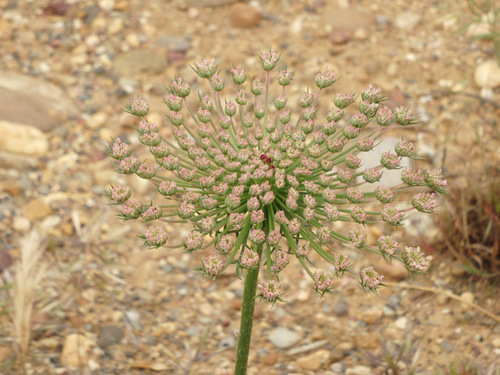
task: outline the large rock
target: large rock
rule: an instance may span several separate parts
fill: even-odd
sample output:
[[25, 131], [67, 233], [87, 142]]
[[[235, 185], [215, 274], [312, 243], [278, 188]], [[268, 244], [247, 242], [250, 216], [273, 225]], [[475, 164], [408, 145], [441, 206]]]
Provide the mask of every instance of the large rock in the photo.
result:
[[78, 116], [79, 112], [72, 100], [68, 97], [67, 93], [57, 86], [45, 80], [13, 72], [0, 71], [0, 120], [2, 120], [34, 126], [43, 131], [48, 131], [59, 125], [67, 120]]

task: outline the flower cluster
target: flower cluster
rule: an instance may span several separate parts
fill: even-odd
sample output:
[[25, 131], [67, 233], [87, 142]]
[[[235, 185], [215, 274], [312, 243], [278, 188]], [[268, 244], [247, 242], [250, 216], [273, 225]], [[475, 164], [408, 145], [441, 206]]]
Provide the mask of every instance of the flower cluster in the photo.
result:
[[[299, 113], [293, 113], [287, 97], [287, 89], [295, 74], [285, 68], [278, 71], [276, 81], [280, 91], [270, 90], [271, 72], [277, 67], [280, 56], [270, 50], [258, 54], [265, 74], [250, 81], [243, 66], [232, 68], [228, 73], [237, 94], [231, 99], [221, 96], [228, 80], [218, 71], [214, 60], [207, 60], [193, 65], [194, 72], [207, 82], [207, 92], [199, 94], [199, 108], [192, 108], [187, 98], [191, 93], [191, 86], [180, 77], [173, 80], [164, 101], [169, 110], [167, 116], [174, 128], [174, 140], [163, 138], [157, 125], [147, 119], [149, 108], [145, 98], [134, 98], [126, 110], [140, 119], [136, 128], [140, 142], [151, 151], [151, 161], [141, 161], [133, 156], [131, 146], [116, 138], [108, 150], [118, 173], [134, 174], [153, 183], [163, 201], [142, 203], [133, 198], [130, 188], [123, 186], [111, 187], [110, 197], [113, 203], [122, 207], [120, 217], [125, 220], [136, 219], [155, 223], [141, 236], [147, 246], [155, 248], [166, 245], [169, 223], [189, 222], [193, 228], [179, 246], [189, 253], [213, 246], [219, 253], [205, 258], [200, 269], [210, 279], [234, 264], [238, 273], [257, 267], [265, 267], [267, 278], [259, 284], [260, 296], [273, 302], [280, 299], [279, 273], [295, 258], [309, 275], [319, 296], [332, 291], [334, 277], [340, 277], [352, 267], [349, 258], [338, 244], [351, 245], [359, 249], [378, 252], [387, 260], [400, 259], [412, 273], [425, 272], [430, 259], [421, 255], [418, 248], [398, 249], [399, 245], [391, 236], [381, 235], [376, 249], [368, 244], [364, 227], [369, 224], [384, 223], [390, 226], [401, 226], [410, 211], [432, 212], [436, 205], [434, 192], [442, 193], [447, 185], [440, 171], [401, 167], [402, 158], [413, 158], [416, 152], [412, 142], [403, 138], [392, 151], [384, 152], [377, 167], [363, 169], [360, 154], [372, 150], [377, 141], [393, 128], [418, 123], [411, 109], [400, 107], [391, 109], [384, 105], [385, 98], [380, 89], [370, 86], [363, 90], [356, 113], [349, 117], [344, 110], [358, 100], [352, 94], [337, 94], [331, 109], [320, 118], [318, 100], [323, 91], [336, 82], [334, 73], [327, 70], [315, 76], [316, 92], [304, 91], [297, 106]], [[360, 284], [365, 289], [374, 291], [384, 279], [371, 267], [365, 267], [360, 273]], [[379, 185], [383, 170], [401, 169], [401, 183], [396, 186]], [[308, 258], [313, 251], [330, 265], [331, 272], [310, 269], [312, 263]], [[416, 192], [407, 209], [393, 203], [403, 192]], [[374, 188], [361, 190], [358, 186], [375, 184]]]

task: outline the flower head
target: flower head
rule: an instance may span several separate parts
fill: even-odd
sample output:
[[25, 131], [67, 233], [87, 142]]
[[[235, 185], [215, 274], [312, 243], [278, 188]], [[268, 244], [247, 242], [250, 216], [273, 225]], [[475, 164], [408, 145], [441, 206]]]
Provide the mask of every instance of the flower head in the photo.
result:
[[[326, 110], [320, 107], [320, 96], [336, 81], [334, 73], [327, 69], [316, 76], [314, 89], [304, 91], [297, 102], [292, 103], [289, 87], [293, 82], [295, 72], [286, 67], [276, 69], [281, 55], [271, 50], [258, 53], [264, 73], [249, 79], [243, 64], [218, 73], [214, 58], [192, 65], [193, 72], [206, 82], [207, 90], [197, 84], [199, 105], [192, 109], [191, 86], [181, 77], [174, 78], [164, 100], [172, 129], [173, 140], [164, 136], [165, 132], [147, 118], [149, 106], [143, 98], [134, 98], [126, 110], [138, 117], [135, 126], [141, 146], [150, 151], [151, 156], [140, 160], [135, 156], [133, 147], [117, 138], [107, 151], [118, 173], [137, 175], [155, 187], [159, 201], [142, 204], [131, 196], [131, 188], [124, 186], [112, 187], [110, 196], [113, 203], [122, 207], [119, 216], [122, 220], [140, 219], [150, 226], [142, 237], [147, 247], [165, 246], [170, 223], [180, 222], [191, 225], [192, 229], [178, 246], [190, 253], [214, 246], [217, 254], [204, 257], [200, 269], [207, 278], [214, 278], [234, 264], [239, 275], [254, 271], [258, 266], [266, 269], [265, 280], [259, 283], [259, 296], [274, 303], [281, 298], [280, 284], [275, 280], [290, 261], [298, 261], [313, 281], [315, 290], [321, 295], [332, 290], [332, 276], [322, 271], [312, 270], [313, 253], [332, 267], [337, 277], [342, 277], [351, 267], [349, 257], [340, 250], [343, 245], [378, 253], [387, 260], [398, 259], [398, 243], [390, 236], [380, 236], [376, 248], [370, 244], [364, 227], [377, 222], [399, 227], [410, 208], [396, 209], [405, 192], [414, 190], [413, 211], [430, 212], [436, 207], [435, 195], [447, 188], [441, 170], [401, 169], [401, 184], [387, 186], [378, 184], [385, 170], [400, 168], [401, 158], [417, 156], [417, 150], [412, 142], [402, 139], [392, 152], [385, 149], [379, 164], [368, 169], [363, 166], [360, 155], [375, 148], [381, 136], [396, 126], [416, 123], [413, 112], [406, 108], [391, 109], [382, 105], [385, 97], [379, 88], [368, 86], [358, 97], [352, 93], [335, 95], [333, 108]], [[414, 272], [425, 270], [429, 260], [408, 246], [400, 258]], [[361, 285], [366, 290], [373, 290], [381, 284], [382, 278], [369, 266], [361, 271]], [[344, 110], [357, 101], [356, 113], [346, 119]], [[234, 87], [235, 96], [224, 96], [226, 82]], [[158, 225], [158, 221], [167, 222], [169, 226]], [[270, 85], [276, 79], [277, 87]], [[435, 192], [421, 191], [430, 188]]]

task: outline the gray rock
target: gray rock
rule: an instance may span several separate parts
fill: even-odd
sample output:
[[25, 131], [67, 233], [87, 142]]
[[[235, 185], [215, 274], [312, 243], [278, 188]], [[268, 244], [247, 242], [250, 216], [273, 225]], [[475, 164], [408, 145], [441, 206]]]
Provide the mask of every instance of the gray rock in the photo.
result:
[[182, 52], [186, 52], [191, 46], [191, 41], [189, 37], [184, 35], [162, 35], [158, 37], [158, 45], [161, 47], [165, 47], [173, 51]]
[[288, 348], [294, 345], [301, 339], [300, 335], [293, 331], [283, 327], [278, 327], [269, 333], [269, 339], [276, 347], [281, 348]]
[[69, 98], [67, 93], [57, 86], [45, 80], [28, 76], [13, 72], [0, 71], [0, 120], [3, 120], [33, 126], [45, 132], [53, 129], [53, 128], [70, 119], [78, 116], [79, 111], [73, 101]]
[[340, 299], [334, 307], [333, 310], [334, 314], [339, 317], [346, 316], [348, 313], [348, 306], [346, 302], [342, 299]]
[[98, 340], [97, 342], [99, 346], [104, 349], [108, 347], [116, 344], [120, 342], [124, 336], [124, 331], [119, 326], [104, 326], [100, 327]]
[[158, 55], [148, 50], [134, 50], [117, 56], [113, 63], [113, 68], [118, 75], [127, 76], [132, 76], [143, 73], [148, 74], [159, 74], [163, 72], [167, 65], [165, 59]]

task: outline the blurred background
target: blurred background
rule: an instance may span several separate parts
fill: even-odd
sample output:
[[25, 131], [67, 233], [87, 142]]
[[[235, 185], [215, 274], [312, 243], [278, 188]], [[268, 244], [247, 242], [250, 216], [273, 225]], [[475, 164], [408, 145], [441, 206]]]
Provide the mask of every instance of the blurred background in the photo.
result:
[[[146, 199], [155, 192], [143, 181], [115, 174], [104, 147], [117, 136], [137, 146], [132, 117], [123, 111], [124, 105], [137, 95], [148, 97], [151, 108], [150, 120], [158, 123], [167, 138], [172, 132], [162, 100], [173, 77], [181, 76], [191, 84], [195, 93], [204, 87], [189, 65], [214, 57], [223, 75], [233, 66], [244, 64], [252, 79], [261, 74], [257, 52], [271, 48], [282, 53], [280, 65], [296, 71], [288, 102], [296, 102], [303, 91], [314, 86], [314, 75], [328, 67], [342, 78], [320, 100], [321, 111], [330, 109], [335, 92], [358, 93], [371, 83], [389, 93], [391, 106], [412, 106], [423, 122], [403, 135], [417, 142], [424, 167], [442, 168], [450, 186], [438, 214], [409, 220], [404, 237], [436, 258], [427, 278], [409, 281], [405, 269], [375, 264], [392, 284], [377, 295], [364, 295], [357, 284], [349, 280], [339, 285], [339, 294], [318, 301], [298, 267], [284, 274], [288, 303], [275, 306], [258, 305], [249, 374], [500, 374], [499, 286], [500, 266], [500, 2], [484, 0], [402, 1], [364, 0], [254, 0], [250, 2], [226, 0], [0, 0], [0, 374], [232, 374], [242, 283], [230, 274], [206, 283], [195, 270], [200, 261], [177, 250], [145, 250], [137, 236], [144, 224], [118, 221], [106, 195], [110, 184], [128, 183]], [[186, 233], [181, 227], [171, 240]]]

